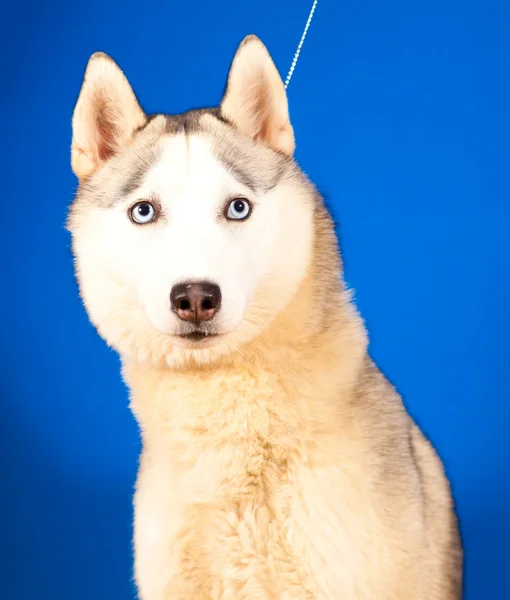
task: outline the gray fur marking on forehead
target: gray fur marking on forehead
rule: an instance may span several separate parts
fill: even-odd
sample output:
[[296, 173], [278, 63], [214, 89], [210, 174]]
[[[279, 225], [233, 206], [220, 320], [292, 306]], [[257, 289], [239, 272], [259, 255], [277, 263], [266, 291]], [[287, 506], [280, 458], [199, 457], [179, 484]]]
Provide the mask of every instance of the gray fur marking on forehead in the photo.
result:
[[197, 135], [210, 138], [212, 151], [215, 158], [239, 183], [247, 187], [255, 193], [267, 193], [279, 183], [293, 163], [291, 158], [270, 149], [238, 133], [235, 128], [224, 119], [218, 109], [200, 109], [173, 116], [159, 115], [149, 117], [147, 124], [136, 132], [132, 144], [118, 155], [114, 157], [99, 171], [81, 184], [75, 202], [83, 207], [91, 204], [103, 208], [109, 208], [121, 201], [141, 187], [146, 176], [162, 155], [164, 146], [161, 142], [170, 135]]
[[283, 154], [279, 153], [248, 138], [237, 132], [235, 128], [223, 119], [218, 119], [217, 115], [213, 115], [213, 119], [210, 114], [201, 116], [201, 122], [206, 134], [212, 138], [213, 142], [212, 146], [214, 155], [218, 161], [235, 179], [256, 193], [266, 193], [272, 189], [281, 181], [287, 170], [293, 163], [293, 159]]
[[[155, 119], [160, 119], [161, 135], [197, 135], [211, 138], [213, 154], [220, 164], [236, 179], [255, 193], [266, 193], [275, 187], [281, 180], [287, 169], [293, 162], [292, 158], [279, 153], [248, 138], [237, 132], [236, 128], [223, 118], [219, 109], [196, 109], [177, 115], [160, 115]], [[132, 191], [141, 185], [142, 180], [148, 171], [141, 169], [135, 168], [133, 176], [127, 184], [126, 188]]]
[[144, 149], [144, 153], [136, 156], [139, 159], [130, 171], [129, 175], [122, 188], [122, 196], [126, 196], [132, 193], [142, 185], [144, 179], [151, 167], [155, 164], [162, 154], [162, 150], [159, 141], [164, 137], [168, 135], [185, 135], [198, 134], [203, 132], [200, 122], [200, 116], [205, 113], [213, 111], [205, 110], [190, 111], [179, 115], [157, 115], [150, 117], [146, 126], [136, 133], [137, 138], [142, 138], [149, 136], [149, 143]]
[[279, 183], [286, 171], [289, 162], [287, 158], [279, 155], [270, 150], [272, 156], [265, 156], [258, 152], [245, 151], [244, 144], [235, 144], [229, 139], [227, 144], [222, 140], [216, 142], [213, 147], [215, 157], [222, 165], [228, 171], [241, 183], [256, 193], [267, 193]]

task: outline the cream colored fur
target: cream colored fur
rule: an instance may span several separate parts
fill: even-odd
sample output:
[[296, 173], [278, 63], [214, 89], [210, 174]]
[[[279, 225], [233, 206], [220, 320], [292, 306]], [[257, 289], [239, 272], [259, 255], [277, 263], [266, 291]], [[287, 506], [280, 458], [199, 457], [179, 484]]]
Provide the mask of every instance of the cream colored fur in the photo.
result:
[[[109, 76], [105, 79], [91, 77], [91, 67], [74, 118], [73, 165], [81, 184], [70, 218], [80, 291], [91, 319], [105, 339], [121, 353], [124, 377], [131, 391], [131, 406], [140, 426], [143, 448], [135, 498], [135, 574], [141, 600], [458, 600], [461, 596], [462, 555], [449, 485], [435, 451], [405, 411], [400, 397], [368, 357], [365, 328], [341, 282], [341, 264], [333, 224], [318, 194], [290, 158], [295, 144], [283, 87], [266, 49], [252, 36], [243, 43], [234, 61], [220, 115], [198, 114], [195, 134], [173, 134], [162, 116], [148, 123], [123, 75], [109, 58], [96, 55], [94, 70]], [[221, 339], [204, 346], [182, 347], [175, 343], [179, 325], [163, 302], [174, 283], [188, 271], [203, 277], [210, 268], [226, 291]], [[254, 193], [236, 183], [215, 154], [237, 145], [236, 161], [243, 152], [251, 158], [240, 165], [258, 172], [284, 169], [284, 177], [269, 191]], [[257, 204], [250, 221], [228, 230], [216, 217], [223, 190], [245, 194]], [[164, 216], [162, 221], [138, 230], [125, 216], [135, 199], [156, 191]], [[103, 99], [106, 85], [116, 125], [108, 128], [110, 155], [101, 154], [101, 127], [97, 127], [97, 95]], [[193, 231], [193, 215], [182, 208], [194, 203], [203, 208], [203, 233], [179, 255], [179, 247]], [[139, 186], [113, 201], [136, 161], [148, 163]], [[243, 257], [244, 273], [234, 259], [232, 251]], [[216, 255], [208, 241], [213, 240], [223, 249]], [[186, 155], [186, 168], [171, 167]], [[248, 276], [237, 288], [232, 282]]]

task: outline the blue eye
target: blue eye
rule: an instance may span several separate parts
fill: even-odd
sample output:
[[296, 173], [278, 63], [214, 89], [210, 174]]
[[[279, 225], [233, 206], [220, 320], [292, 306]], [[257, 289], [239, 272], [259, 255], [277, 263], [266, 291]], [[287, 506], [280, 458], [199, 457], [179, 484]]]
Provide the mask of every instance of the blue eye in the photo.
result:
[[145, 224], [150, 222], [154, 220], [156, 216], [156, 212], [154, 206], [150, 203], [146, 201], [142, 201], [135, 204], [130, 210], [130, 216], [133, 222], [140, 224]]
[[250, 215], [251, 211], [251, 206], [247, 199], [241, 198], [236, 198], [229, 203], [226, 214], [227, 219], [232, 220], [244, 220]]

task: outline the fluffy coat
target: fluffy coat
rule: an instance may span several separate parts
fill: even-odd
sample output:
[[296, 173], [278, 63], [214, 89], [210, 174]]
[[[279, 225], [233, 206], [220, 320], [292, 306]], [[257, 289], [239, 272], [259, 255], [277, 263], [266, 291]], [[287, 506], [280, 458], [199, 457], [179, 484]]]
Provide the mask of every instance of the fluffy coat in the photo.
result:
[[[107, 342], [121, 353], [124, 378], [131, 391], [131, 406], [140, 426], [143, 445], [135, 497], [135, 574], [141, 600], [458, 600], [461, 596], [462, 554], [450, 489], [440, 459], [406, 411], [396, 391], [368, 357], [366, 331], [341, 281], [342, 267], [333, 224], [320, 196], [293, 161], [294, 139], [283, 85], [261, 41], [251, 36], [244, 41], [234, 59], [225, 96], [219, 110], [191, 112], [181, 118], [161, 116], [146, 118], [121, 71], [106, 55], [95, 55], [89, 65], [73, 121], [73, 167], [81, 183], [69, 220], [81, 293], [91, 319]], [[205, 178], [210, 164], [254, 182], [254, 226], [253, 237], [242, 250], [252, 272], [260, 272], [249, 291], [225, 292], [224, 320], [216, 328], [230, 329], [216, 342], [182, 346], [174, 318], [152, 305], [142, 276], [133, 279], [111, 238], [127, 252], [123, 236], [132, 236], [126, 218], [122, 235], [114, 232], [121, 213], [143, 192], [146, 180], [156, 189], [154, 166], [163, 163], [168, 174], [180, 155], [180, 143], [200, 159]], [[177, 207], [160, 192], [159, 199], [166, 217], [142, 231], [163, 232], [177, 216]], [[221, 233], [231, 243], [251, 234], [248, 223]], [[262, 237], [263, 227], [271, 229], [277, 206], [279, 219], [292, 208], [291, 222], [275, 225], [274, 236]], [[145, 252], [149, 233], [128, 242]], [[187, 252], [171, 254], [187, 273]], [[165, 283], [179, 278], [170, 270]], [[227, 316], [241, 314], [234, 326]]]

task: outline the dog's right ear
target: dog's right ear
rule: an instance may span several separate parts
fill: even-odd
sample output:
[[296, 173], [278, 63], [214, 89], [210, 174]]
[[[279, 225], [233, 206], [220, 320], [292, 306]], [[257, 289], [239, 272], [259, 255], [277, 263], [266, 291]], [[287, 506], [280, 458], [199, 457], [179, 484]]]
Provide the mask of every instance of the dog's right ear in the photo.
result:
[[73, 115], [72, 125], [73, 129], [71, 164], [75, 174], [81, 180], [87, 177], [124, 146], [130, 142], [135, 131], [146, 123], [147, 117], [141, 108], [131, 87], [122, 71], [112, 59], [103, 53], [95, 53], [89, 60], [78, 100]]

